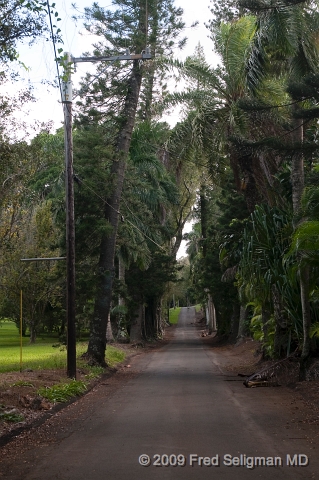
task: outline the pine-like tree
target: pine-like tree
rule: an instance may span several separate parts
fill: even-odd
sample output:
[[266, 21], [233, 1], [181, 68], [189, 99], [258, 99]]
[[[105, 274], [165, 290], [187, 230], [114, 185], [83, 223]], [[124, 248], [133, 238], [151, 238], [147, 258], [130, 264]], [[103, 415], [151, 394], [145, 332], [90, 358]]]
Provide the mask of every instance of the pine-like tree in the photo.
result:
[[[104, 364], [106, 341], [106, 324], [110, 308], [114, 270], [114, 259], [119, 216], [119, 210], [125, 172], [126, 161], [130, 146], [140, 94], [143, 76], [148, 67], [141, 61], [135, 60], [131, 62], [115, 62], [107, 68], [100, 64], [97, 68], [97, 77], [87, 75], [80, 92], [84, 101], [79, 119], [87, 123], [99, 121], [112, 135], [113, 159], [110, 172], [112, 184], [112, 191], [105, 204], [104, 217], [113, 231], [104, 234], [101, 239], [98, 269], [98, 285], [88, 349], [88, 355], [95, 363]], [[172, 2], [163, 2], [155, 0], [114, 0], [112, 9], [104, 9], [96, 4], [85, 10], [86, 26], [91, 33], [99, 36], [100, 40], [95, 46], [94, 55], [117, 55], [127, 49], [135, 53], [141, 53], [148, 45], [148, 18], [153, 20], [154, 27], [151, 35], [153, 48], [158, 47], [165, 36], [164, 52], [167, 47], [173, 48], [175, 41], [175, 28], [170, 29], [169, 24], [175, 22], [175, 16], [180, 17], [182, 10], [173, 8]], [[148, 86], [145, 91], [148, 90], [148, 102], [152, 102], [153, 88]], [[156, 17], [158, 8], [163, 12], [162, 20]], [[150, 109], [145, 105], [144, 112]]]

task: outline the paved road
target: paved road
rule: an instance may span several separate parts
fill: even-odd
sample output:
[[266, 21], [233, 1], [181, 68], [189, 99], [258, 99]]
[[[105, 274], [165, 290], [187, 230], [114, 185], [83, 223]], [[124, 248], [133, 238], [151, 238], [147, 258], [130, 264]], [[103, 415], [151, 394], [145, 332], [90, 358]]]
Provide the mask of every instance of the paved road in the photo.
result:
[[[34, 466], [18, 477], [7, 477], [31, 480], [132, 480], [181, 479], [185, 480], [210, 479], [224, 480], [240, 479], [318, 479], [318, 460], [301, 427], [289, 425], [289, 429], [284, 428], [290, 418], [280, 405], [276, 404], [276, 389], [247, 389], [233, 377], [226, 377], [219, 370], [215, 354], [203, 345], [193, 324], [195, 313], [193, 308], [185, 309], [181, 313], [180, 321], [173, 340], [163, 348], [150, 354], [135, 358], [132, 363], [133, 369], [138, 369], [140, 373], [126, 382], [104, 401], [98, 403], [89, 416], [80, 422], [75, 421], [72, 429], [66, 432], [58, 442], [43, 449]], [[306, 454], [310, 460], [309, 466], [286, 466], [286, 454]], [[282, 462], [281, 466], [258, 466], [250, 469], [251, 457], [266, 457], [268, 463]], [[150, 457], [151, 465], [147, 467], [139, 465], [139, 457], [142, 453]], [[155, 466], [154, 463], [182, 463], [186, 466]], [[230, 464], [246, 462], [248, 466]], [[304, 462], [307, 458], [301, 455], [300, 462]], [[198, 457], [207, 457], [204, 461]], [[263, 458], [255, 462], [264, 462]]]

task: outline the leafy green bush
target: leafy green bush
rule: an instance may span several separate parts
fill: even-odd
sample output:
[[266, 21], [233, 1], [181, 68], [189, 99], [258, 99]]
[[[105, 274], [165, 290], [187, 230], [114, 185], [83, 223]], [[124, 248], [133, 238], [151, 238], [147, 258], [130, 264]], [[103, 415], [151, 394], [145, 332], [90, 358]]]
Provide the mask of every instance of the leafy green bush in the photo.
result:
[[24, 417], [20, 414], [13, 412], [0, 412], [0, 421], [15, 422], [20, 422], [24, 420]]
[[86, 365], [84, 366], [90, 370], [88, 374], [85, 375], [86, 379], [90, 380], [98, 377], [104, 373], [105, 369], [102, 367], [96, 366], [92, 366]]
[[38, 389], [37, 393], [48, 400], [54, 403], [65, 402], [71, 398], [75, 396], [79, 395], [85, 391], [87, 387], [85, 383], [86, 382], [73, 380], [69, 383], [63, 383], [55, 385], [49, 388], [47, 387], [42, 387]]

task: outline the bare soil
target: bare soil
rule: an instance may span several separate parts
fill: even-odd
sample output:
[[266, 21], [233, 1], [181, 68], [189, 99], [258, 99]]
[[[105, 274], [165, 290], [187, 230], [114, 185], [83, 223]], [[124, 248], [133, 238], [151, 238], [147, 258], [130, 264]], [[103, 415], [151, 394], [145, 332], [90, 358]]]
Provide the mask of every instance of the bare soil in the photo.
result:
[[[260, 351], [260, 344], [256, 341], [250, 338], [241, 339], [237, 344], [230, 344], [215, 336], [215, 334], [207, 335], [205, 325], [202, 318], [202, 313], [197, 313], [196, 325], [203, 342], [207, 347], [212, 349], [218, 356], [219, 367], [225, 375], [248, 377], [272, 366], [276, 362], [263, 360]], [[301, 401], [304, 406], [308, 408], [309, 413], [307, 423], [312, 424], [319, 425], [319, 360], [315, 359], [310, 367], [307, 381], [300, 382], [298, 376], [298, 371], [293, 364], [288, 366], [289, 374], [287, 374], [287, 369], [284, 371], [285, 375], [281, 375], [279, 386], [277, 392], [280, 399], [281, 391], [285, 390], [285, 396], [290, 393], [291, 397], [291, 404]]]

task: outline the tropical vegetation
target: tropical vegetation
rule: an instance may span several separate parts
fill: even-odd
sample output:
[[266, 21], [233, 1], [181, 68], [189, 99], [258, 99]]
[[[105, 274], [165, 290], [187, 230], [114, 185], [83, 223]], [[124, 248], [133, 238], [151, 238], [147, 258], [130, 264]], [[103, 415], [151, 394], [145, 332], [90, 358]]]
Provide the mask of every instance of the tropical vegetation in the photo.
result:
[[[284, 0], [269, 2], [265, 0], [211, 1], [211, 18], [207, 26], [214, 50], [219, 55], [219, 65], [208, 65], [201, 46], [183, 62], [174, 57], [174, 51], [185, 46], [183, 11], [172, 1], [114, 0], [111, 6], [104, 8], [95, 3], [78, 19], [97, 40], [91, 53], [97, 56], [114, 56], [128, 48], [138, 54], [148, 46], [153, 58], [145, 61], [113, 61], [107, 68], [101, 63], [83, 77], [77, 95], [73, 130], [76, 250], [76, 327], [78, 336], [88, 333], [89, 341], [86, 356], [90, 364], [105, 365], [106, 341], [130, 341], [136, 344], [162, 336], [171, 309], [179, 299], [181, 305], [214, 303], [218, 333], [235, 341], [248, 334], [259, 340], [264, 357], [277, 358], [296, 352], [300, 355], [303, 376], [311, 357], [318, 353], [318, 300], [319, 167], [318, 156], [319, 13], [316, 1], [293, 2]], [[65, 257], [64, 152], [64, 132], [43, 129], [29, 141], [16, 139], [13, 110], [31, 98], [27, 92], [12, 102], [2, 96], [0, 187], [0, 317], [7, 317], [19, 324], [19, 297], [22, 289], [25, 297], [22, 332], [34, 343], [39, 332], [55, 332], [63, 339], [66, 333], [66, 292], [64, 263], [55, 261], [23, 263], [20, 258]], [[0, 29], [0, 60], [3, 67], [2, 83], [10, 74], [10, 65], [17, 57], [18, 40], [30, 35], [34, 41], [38, 34], [47, 35], [42, 25], [44, 4], [18, 2], [26, 10], [17, 10], [15, 36], [8, 52], [1, 47], [6, 39]], [[188, 259], [176, 260], [186, 222], [192, 220], [194, 229], [183, 237], [188, 241]], [[180, 121], [173, 127], [162, 120], [166, 110], [183, 106]], [[168, 80], [173, 77], [183, 85], [182, 92], [169, 91]], [[30, 30], [23, 30], [26, 21], [30, 23]]]

